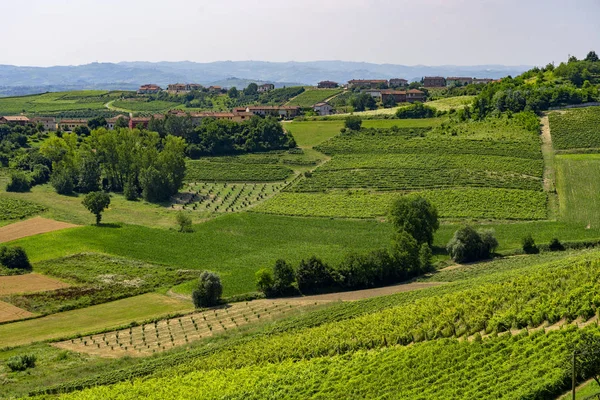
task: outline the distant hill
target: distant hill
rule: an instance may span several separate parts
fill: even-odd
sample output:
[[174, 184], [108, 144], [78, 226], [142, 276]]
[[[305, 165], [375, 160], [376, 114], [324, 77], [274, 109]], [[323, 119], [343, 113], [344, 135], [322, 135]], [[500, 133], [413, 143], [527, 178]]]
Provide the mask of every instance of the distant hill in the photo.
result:
[[223, 61], [207, 63], [184, 62], [143, 62], [95, 63], [78, 66], [26, 67], [0, 65], [0, 95], [20, 95], [66, 88], [70, 90], [81, 89], [134, 89], [141, 84], [154, 83], [164, 86], [170, 83], [198, 83], [206, 85], [235, 86], [242, 88], [250, 82], [273, 82], [279, 87], [303, 84], [313, 85], [322, 80], [332, 80], [342, 83], [354, 78], [376, 78], [387, 79], [395, 77], [411, 80], [419, 80], [425, 75], [464, 76], [498, 78], [509, 75], [517, 75], [529, 69], [529, 66], [505, 66], [501, 65], [457, 66], [448, 65], [438, 66], [412, 66], [336, 61], [292, 62], [237, 61]]

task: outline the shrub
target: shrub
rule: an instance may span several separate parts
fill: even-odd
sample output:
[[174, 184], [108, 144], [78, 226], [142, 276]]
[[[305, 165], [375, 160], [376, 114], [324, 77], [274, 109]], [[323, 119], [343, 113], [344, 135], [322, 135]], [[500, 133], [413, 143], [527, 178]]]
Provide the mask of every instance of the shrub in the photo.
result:
[[289, 295], [293, 293], [294, 289], [293, 284], [295, 280], [294, 270], [292, 266], [284, 260], [280, 259], [276, 261], [273, 270], [273, 289], [276, 295]]
[[10, 269], [18, 269], [31, 270], [32, 267], [24, 249], [20, 247], [10, 247], [2, 246], [0, 249], [0, 264]]
[[28, 192], [31, 187], [31, 181], [29, 177], [23, 172], [16, 172], [12, 173], [10, 182], [7, 184], [6, 189], [7, 192]]
[[274, 281], [273, 276], [270, 270], [266, 268], [258, 270], [255, 274], [257, 290], [263, 293], [268, 297], [272, 296], [274, 293], [273, 287], [274, 285]]
[[6, 363], [7, 367], [13, 372], [26, 370], [26, 369], [35, 367], [36, 360], [36, 356], [31, 354], [25, 354], [27, 355], [14, 356], [9, 358]]
[[179, 227], [179, 232], [191, 232], [193, 231], [192, 224], [192, 220], [190, 216], [186, 213], [182, 211], [179, 211], [176, 216], [176, 220]]
[[460, 263], [465, 262], [469, 262], [489, 258], [492, 254], [498, 244], [492, 231], [477, 232], [471, 226], [464, 226], [456, 231], [447, 245], [447, 250], [453, 260]]
[[132, 177], [131, 177], [125, 182], [123, 190], [123, 194], [126, 199], [130, 201], [134, 201], [138, 199], [139, 197], [139, 190], [134, 178]]
[[73, 193], [74, 187], [74, 179], [71, 173], [68, 169], [64, 168], [59, 168], [52, 173], [50, 181], [52, 185], [55, 189], [58, 194], [69, 195]]
[[552, 238], [550, 242], [548, 247], [550, 251], [563, 251], [565, 250], [565, 246], [556, 238]]
[[344, 123], [346, 128], [351, 130], [358, 131], [361, 129], [362, 124], [362, 120], [360, 117], [356, 116], [347, 116]]
[[32, 174], [31, 172], [31, 177], [33, 185], [43, 184], [48, 182], [50, 178], [50, 169], [45, 165], [40, 164], [36, 164], [34, 167]]
[[432, 260], [432, 252], [431, 247], [426, 243], [422, 243], [419, 249], [419, 261], [421, 272], [428, 272], [433, 269]]
[[412, 105], [398, 109], [396, 113], [396, 116], [401, 119], [418, 118], [431, 118], [436, 116], [437, 112], [435, 108], [425, 105], [419, 102], [412, 103]]
[[522, 247], [523, 251], [527, 254], [535, 254], [539, 253], [539, 249], [535, 243], [535, 242], [533, 238], [530, 233], [522, 239]]
[[223, 289], [221, 281], [218, 275], [214, 273], [206, 271], [203, 271], [200, 276], [197, 286], [193, 291], [192, 296], [193, 303], [197, 308], [214, 306], [219, 304], [220, 302]]
[[325, 264], [319, 259], [314, 256], [307, 260], [301, 260], [301, 261], [295, 273], [299, 290], [303, 293], [312, 293], [329, 286], [333, 283], [331, 272], [326, 264]]
[[395, 235], [392, 245], [391, 256], [395, 266], [393, 279], [396, 281], [401, 281], [420, 273], [419, 252], [419, 246], [417, 241], [406, 231], [401, 231]]

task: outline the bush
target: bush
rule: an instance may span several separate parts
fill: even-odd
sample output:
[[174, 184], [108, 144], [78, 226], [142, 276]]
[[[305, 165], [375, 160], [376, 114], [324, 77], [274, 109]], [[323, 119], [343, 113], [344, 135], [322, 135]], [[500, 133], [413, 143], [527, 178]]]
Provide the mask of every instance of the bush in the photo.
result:
[[197, 286], [193, 291], [192, 296], [193, 303], [197, 308], [214, 306], [219, 304], [220, 302], [223, 289], [221, 281], [218, 275], [214, 273], [206, 271], [203, 271], [200, 276]]
[[27, 355], [14, 356], [9, 358], [6, 363], [7, 367], [13, 372], [26, 370], [26, 369], [35, 367], [36, 360], [36, 356], [31, 354], [25, 354]]
[[523, 251], [527, 254], [535, 254], [539, 253], [539, 249], [535, 243], [535, 242], [533, 238], [530, 233], [522, 239], [522, 247]]
[[552, 238], [550, 242], [548, 247], [550, 251], [563, 251], [565, 250], [565, 246], [556, 238]]
[[23, 172], [16, 172], [12, 173], [10, 182], [7, 184], [6, 189], [7, 192], [28, 192], [31, 187], [31, 181], [29, 177]]
[[419, 261], [421, 272], [428, 272], [433, 269], [432, 260], [432, 252], [431, 247], [426, 243], [422, 243], [419, 249]]
[[494, 251], [498, 245], [497, 241], [494, 236], [493, 231], [476, 232], [471, 226], [464, 226], [456, 231], [447, 245], [447, 250], [453, 260], [460, 263], [465, 262], [470, 262], [490, 258]]
[[295, 276], [293, 267], [284, 260], [280, 259], [276, 261], [273, 270], [273, 290], [276, 295], [288, 295], [293, 294], [295, 290], [293, 284], [295, 280]]
[[55, 189], [58, 194], [69, 195], [73, 193], [74, 187], [74, 179], [71, 173], [65, 168], [56, 169], [52, 174], [50, 181], [52, 185]]
[[48, 182], [50, 178], [50, 170], [46, 165], [38, 164], [36, 165], [35, 165], [32, 174], [31, 172], [31, 177], [33, 185], [43, 184]]
[[302, 260], [297, 269], [295, 275], [299, 290], [303, 293], [313, 293], [329, 286], [333, 283], [331, 272], [326, 264], [325, 264], [319, 259], [314, 256], [307, 260]]
[[10, 269], [18, 269], [31, 270], [32, 267], [24, 249], [20, 247], [10, 247], [2, 246], [0, 249], [0, 264]]
[[176, 220], [179, 227], [179, 232], [191, 232], [193, 231], [192, 224], [192, 220], [190, 216], [186, 213], [182, 211], [179, 211], [176, 216]]
[[131, 177], [125, 182], [123, 190], [123, 194], [126, 199], [126, 200], [133, 201], [137, 200], [139, 197], [139, 191], [138, 187], [135, 182], [135, 178]]
[[273, 291], [274, 281], [273, 276], [270, 270], [266, 268], [258, 270], [255, 274], [257, 290], [263, 293], [268, 297], [274, 295], [274, 289]]
[[397, 118], [403, 119], [422, 118], [431, 118], [437, 116], [437, 110], [434, 108], [423, 104], [419, 102], [412, 103], [412, 105], [398, 109], [396, 113]]
[[358, 131], [361, 129], [362, 124], [362, 120], [360, 117], [356, 116], [347, 116], [344, 123], [346, 128], [351, 130]]

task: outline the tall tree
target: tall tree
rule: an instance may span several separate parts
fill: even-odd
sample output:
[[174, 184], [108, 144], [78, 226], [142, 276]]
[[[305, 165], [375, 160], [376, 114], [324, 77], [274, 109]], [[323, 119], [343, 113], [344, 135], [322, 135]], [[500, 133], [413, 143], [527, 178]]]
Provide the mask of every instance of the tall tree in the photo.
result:
[[390, 220], [398, 232], [406, 232], [414, 238], [419, 245], [423, 243], [432, 244], [433, 240], [433, 235], [439, 227], [438, 214], [436, 207], [423, 197], [417, 196], [404, 196], [397, 199], [393, 204], [390, 211]]

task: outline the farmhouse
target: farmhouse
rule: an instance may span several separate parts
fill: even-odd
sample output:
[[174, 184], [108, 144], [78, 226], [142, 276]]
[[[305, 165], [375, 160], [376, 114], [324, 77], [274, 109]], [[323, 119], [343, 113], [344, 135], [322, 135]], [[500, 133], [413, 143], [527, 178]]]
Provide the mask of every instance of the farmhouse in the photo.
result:
[[34, 125], [40, 124], [44, 125], [43, 126], [45, 131], [55, 131], [56, 129], [56, 119], [53, 117], [35, 117], [31, 119], [31, 123], [36, 124]]
[[389, 87], [395, 88], [400, 87], [407, 87], [408, 85], [408, 80], [400, 78], [394, 78], [389, 80]]
[[84, 126], [87, 127], [88, 121], [85, 119], [62, 119], [58, 124], [58, 128], [63, 131], [73, 131], [76, 127], [80, 127]]
[[139, 94], [154, 94], [158, 93], [162, 90], [158, 85], [152, 84], [141, 85], [137, 92]]
[[150, 122], [151, 118], [147, 117], [133, 117], [129, 119], [129, 128], [132, 129], [136, 128], [139, 129], [146, 129], [148, 126], [149, 121]]
[[373, 97], [377, 99], [381, 99], [382, 95], [382, 90], [376, 89], [368, 89], [370, 90], [365, 90], [364, 93], [368, 94]]
[[381, 91], [380, 92], [381, 100], [385, 103], [389, 98], [393, 98], [396, 103], [400, 103], [408, 101], [407, 100], [407, 92], [405, 91], [389, 90], [383, 90]]
[[222, 87], [220, 86], [210, 86], [208, 89], [209, 92], [214, 93], [218, 93], [222, 91]]
[[487, 84], [493, 82], [494, 80], [490, 78], [473, 78], [472, 84]]
[[31, 121], [25, 116], [3, 116], [5, 117], [0, 117], [0, 124], [12, 124], [21, 125], [23, 126], [29, 123]]
[[176, 83], [178, 84], [169, 84], [168, 87], [167, 92], [170, 94], [185, 94], [195, 90], [200, 90], [203, 86], [199, 84], [182, 84]]
[[336, 88], [339, 86], [337, 82], [326, 80], [327, 81], [323, 81], [319, 82], [317, 87], [320, 88], [324, 88], [331, 89]]
[[267, 92], [275, 89], [275, 85], [271, 83], [265, 83], [267, 84], [259, 85], [257, 91], [260, 93]]
[[348, 88], [362, 87], [367, 88], [379, 88], [383, 86], [384, 87], [388, 86], [388, 81], [386, 80], [358, 80], [355, 79], [348, 81]]
[[424, 102], [425, 100], [425, 93], [422, 91], [415, 89], [411, 89], [406, 92], [406, 98], [409, 103], [416, 102]]
[[292, 118], [297, 116], [300, 114], [301, 108], [298, 106], [249, 106], [245, 108], [238, 108], [234, 109], [234, 112], [239, 113], [245, 112], [250, 113], [261, 116], [274, 116], [282, 118]]
[[448, 87], [453, 86], [464, 86], [472, 83], [473, 82], [473, 78], [469, 77], [447, 77], [446, 80], [446, 84]]
[[115, 117], [106, 119], [107, 124], [107, 128], [110, 130], [114, 130], [118, 120], [120, 119], [118, 118], [123, 118], [128, 124], [129, 117], [125, 115], [120, 115]]
[[424, 87], [445, 87], [446, 85], [446, 81], [444, 77], [436, 76], [432, 77], [424, 77], [423, 79], [423, 83]]
[[332, 106], [325, 102], [321, 102], [314, 105], [313, 110], [317, 113], [322, 116], [329, 115], [331, 114], [333, 109]]

